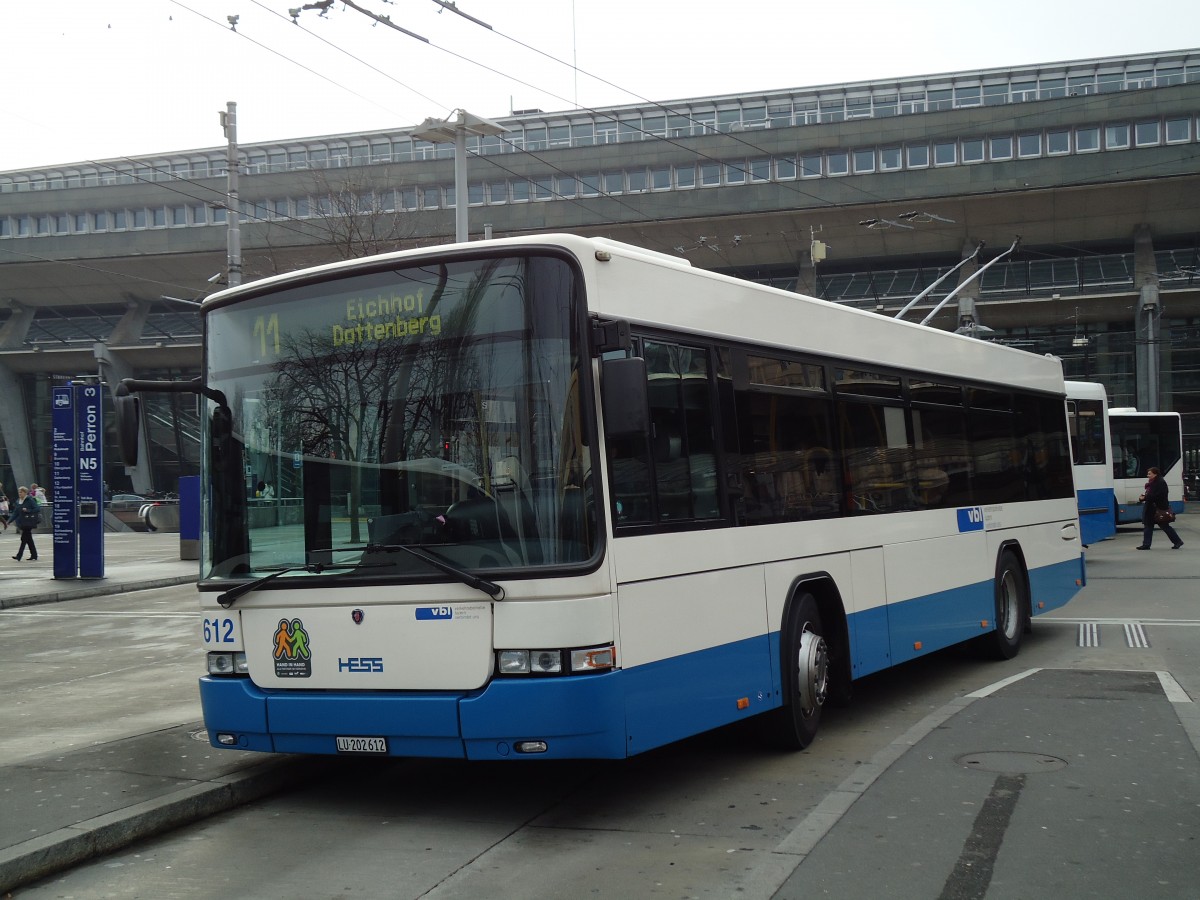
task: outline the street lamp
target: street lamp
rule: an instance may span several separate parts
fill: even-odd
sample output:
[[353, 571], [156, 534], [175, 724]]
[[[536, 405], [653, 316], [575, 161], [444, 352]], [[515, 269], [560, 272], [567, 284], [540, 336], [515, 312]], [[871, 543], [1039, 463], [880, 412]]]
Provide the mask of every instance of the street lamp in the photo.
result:
[[473, 115], [462, 109], [453, 112], [451, 117], [443, 120], [427, 118], [423, 124], [411, 134], [413, 138], [434, 143], [453, 143], [455, 147], [454, 164], [455, 180], [456, 242], [468, 241], [468, 207], [466, 165], [466, 135], [492, 136], [504, 133], [507, 129], [492, 121]]

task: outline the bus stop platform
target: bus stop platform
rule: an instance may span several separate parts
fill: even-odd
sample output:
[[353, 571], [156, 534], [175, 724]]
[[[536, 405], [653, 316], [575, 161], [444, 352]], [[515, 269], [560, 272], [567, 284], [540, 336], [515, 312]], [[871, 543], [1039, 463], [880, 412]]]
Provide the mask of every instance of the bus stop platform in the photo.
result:
[[104, 578], [55, 578], [53, 539], [49, 531], [35, 531], [34, 538], [38, 551], [37, 559], [12, 560], [20, 543], [16, 527], [11, 526], [0, 535], [0, 609], [62, 601], [194, 582], [198, 580], [199, 564], [195, 559], [181, 560], [179, 533], [141, 532], [106, 532], [104, 539]]
[[[287, 786], [311, 771], [314, 761], [235, 751], [197, 752], [208, 748], [201, 721], [13, 763], [0, 757], [0, 896], [5, 896], [15, 888], [154, 834], [242, 804]], [[13, 560], [19, 540], [15, 527], [0, 535], [0, 609], [9, 610], [197, 582], [199, 562], [181, 559], [179, 533], [118, 532], [105, 534], [105, 576], [97, 579], [55, 579], [52, 537], [48, 531], [34, 534], [38, 560]]]

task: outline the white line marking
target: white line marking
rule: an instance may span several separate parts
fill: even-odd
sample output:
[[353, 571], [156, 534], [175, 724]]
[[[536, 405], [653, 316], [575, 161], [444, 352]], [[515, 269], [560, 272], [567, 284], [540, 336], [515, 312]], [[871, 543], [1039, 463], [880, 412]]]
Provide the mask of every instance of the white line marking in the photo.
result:
[[1157, 676], [1168, 700], [1173, 703], [1193, 703], [1192, 699], [1182, 687], [1173, 677], [1169, 672], [1163, 671], [1155, 671]]
[[995, 692], [1009, 685], [1043, 670], [1040, 668], [1033, 668], [984, 687], [974, 692], [967, 694], [966, 697], [973, 699], [986, 697]]

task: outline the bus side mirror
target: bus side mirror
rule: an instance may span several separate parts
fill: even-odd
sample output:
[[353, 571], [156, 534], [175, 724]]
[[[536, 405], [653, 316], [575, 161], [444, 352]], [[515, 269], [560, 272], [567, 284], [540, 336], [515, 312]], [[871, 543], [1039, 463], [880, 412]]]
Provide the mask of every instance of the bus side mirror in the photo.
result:
[[120, 455], [125, 466], [134, 466], [138, 465], [139, 449], [140, 401], [128, 388], [125, 384], [121, 383], [116, 388], [114, 395], [114, 416]]
[[601, 369], [601, 395], [605, 434], [609, 437], [620, 437], [638, 435], [648, 435], [650, 422], [648, 402], [646, 367], [645, 360], [639, 357], [621, 357], [602, 360]]

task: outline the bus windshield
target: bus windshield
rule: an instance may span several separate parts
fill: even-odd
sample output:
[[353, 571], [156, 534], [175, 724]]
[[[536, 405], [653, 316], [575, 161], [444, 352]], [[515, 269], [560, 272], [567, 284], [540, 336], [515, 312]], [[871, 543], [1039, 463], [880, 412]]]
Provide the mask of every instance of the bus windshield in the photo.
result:
[[581, 371], [587, 358], [577, 276], [567, 261], [547, 256], [512, 256], [327, 276], [322, 280], [214, 309], [207, 314], [207, 384], [227, 399], [208, 403], [206, 535], [202, 568], [205, 578], [258, 577], [285, 568], [376, 578], [445, 579], [431, 558], [461, 570], [496, 572], [584, 564], [597, 553], [588, 432]]

